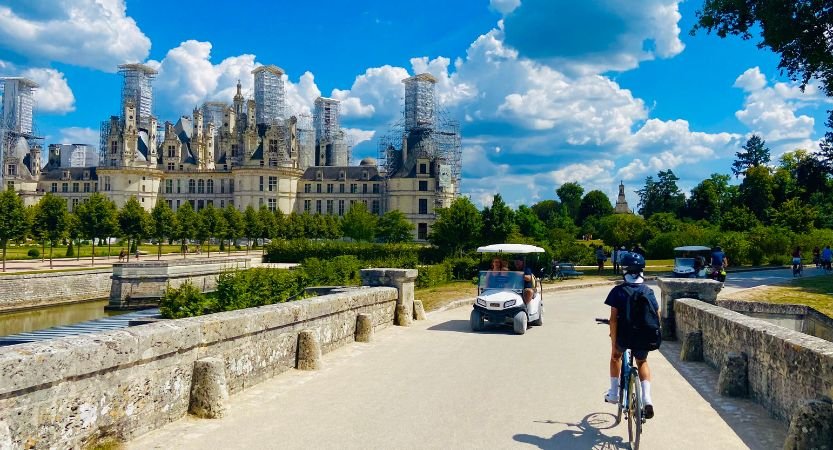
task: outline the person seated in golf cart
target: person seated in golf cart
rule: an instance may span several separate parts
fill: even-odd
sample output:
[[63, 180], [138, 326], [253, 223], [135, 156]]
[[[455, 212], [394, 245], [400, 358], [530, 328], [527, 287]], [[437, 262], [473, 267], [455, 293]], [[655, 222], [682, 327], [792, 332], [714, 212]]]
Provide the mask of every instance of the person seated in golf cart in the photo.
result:
[[535, 290], [535, 283], [534, 276], [530, 268], [525, 266], [523, 259], [515, 259], [515, 270], [523, 273], [524, 288], [523, 293], [523, 300], [526, 305], [531, 301], [534, 296]]

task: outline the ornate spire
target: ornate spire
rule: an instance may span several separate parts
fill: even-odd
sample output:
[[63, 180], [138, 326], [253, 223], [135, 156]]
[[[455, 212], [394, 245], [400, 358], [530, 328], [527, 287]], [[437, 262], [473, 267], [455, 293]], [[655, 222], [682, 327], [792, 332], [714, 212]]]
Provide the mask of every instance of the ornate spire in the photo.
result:
[[615, 214], [626, 214], [631, 212], [625, 197], [625, 194], [623, 181], [620, 181], [619, 192], [615, 208]]

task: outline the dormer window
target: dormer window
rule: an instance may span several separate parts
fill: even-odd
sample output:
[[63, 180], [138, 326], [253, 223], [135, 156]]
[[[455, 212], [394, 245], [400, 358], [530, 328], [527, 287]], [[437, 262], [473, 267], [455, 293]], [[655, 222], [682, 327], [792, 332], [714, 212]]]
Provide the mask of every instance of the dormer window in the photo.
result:
[[346, 175], [345, 171], [340, 171], [339, 174], [339, 180], [345, 180], [346, 176]]
[[62, 172], [62, 180], [69, 180], [70, 178], [70, 171], [66, 170]]
[[83, 174], [83, 179], [85, 180], [89, 180], [90, 178], [90, 174], [89, 170], [85, 170]]
[[368, 178], [368, 173], [366, 170], [362, 172], [362, 178], [363, 180], [367, 180]]
[[316, 175], [316, 179], [319, 180], [323, 180], [323, 172], [321, 171], [317, 171]]

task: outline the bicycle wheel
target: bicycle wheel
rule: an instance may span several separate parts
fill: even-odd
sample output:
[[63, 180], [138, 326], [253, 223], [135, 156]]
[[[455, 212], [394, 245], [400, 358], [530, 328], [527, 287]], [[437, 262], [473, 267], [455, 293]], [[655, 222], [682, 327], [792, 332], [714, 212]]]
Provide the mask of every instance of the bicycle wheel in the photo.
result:
[[628, 438], [631, 449], [638, 450], [642, 427], [642, 410], [641, 387], [638, 375], [635, 368], [629, 377], [628, 390]]
[[625, 395], [626, 395], [624, 387], [624, 382], [623, 384], [620, 379], [619, 396], [619, 400], [617, 404], [617, 414], [616, 418], [615, 425], [617, 425], [621, 422], [624, 409], [625, 399]]

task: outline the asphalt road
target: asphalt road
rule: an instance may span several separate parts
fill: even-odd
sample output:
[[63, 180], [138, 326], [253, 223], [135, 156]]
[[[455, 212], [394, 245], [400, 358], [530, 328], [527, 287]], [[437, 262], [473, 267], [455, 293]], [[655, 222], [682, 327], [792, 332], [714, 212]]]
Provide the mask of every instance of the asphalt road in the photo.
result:
[[[628, 448], [626, 425], [613, 426], [614, 407], [601, 401], [608, 384], [607, 371], [609, 344], [606, 327], [594, 324], [593, 318], [609, 314], [603, 302], [609, 286], [550, 293], [545, 298], [544, 326], [531, 328], [524, 336], [513, 335], [508, 327], [475, 334], [469, 331], [468, 306], [437, 313], [409, 328], [391, 327], [378, 333], [373, 344], [354, 343], [324, 356], [325, 368], [318, 372], [290, 371], [231, 397], [228, 416], [218, 420], [183, 419], [128, 443], [128, 448], [214, 448], [221, 449], [300, 448], [332, 449], [367, 448], [506, 448], [607, 449]], [[746, 400], [725, 400], [715, 393], [717, 373], [702, 363], [679, 363], [677, 343], [669, 342], [649, 357], [654, 373], [653, 393], [656, 416], [645, 425], [642, 449], [694, 449], [781, 448], [787, 425], [770, 419], [764, 409]], [[766, 284], [790, 276], [788, 270], [731, 275], [726, 290], [741, 289], [753, 284]]]

